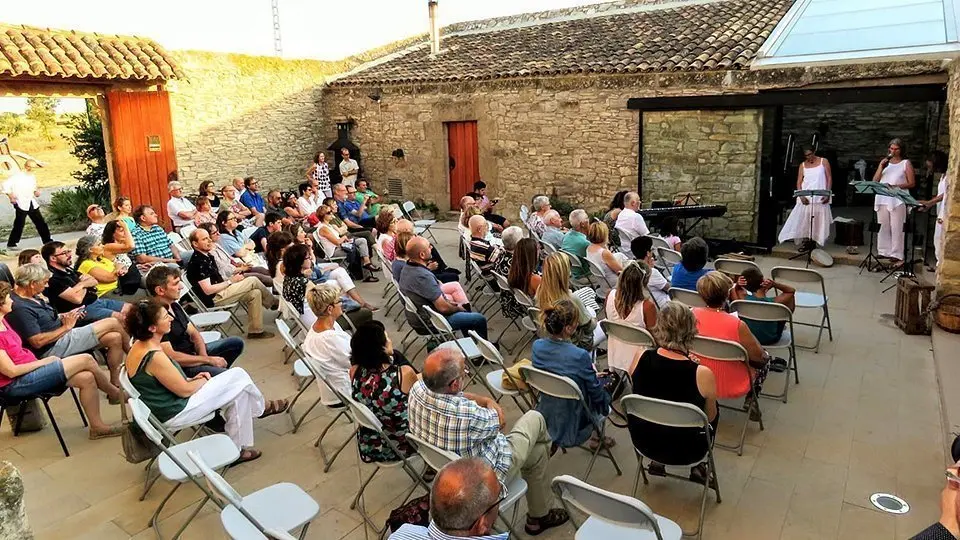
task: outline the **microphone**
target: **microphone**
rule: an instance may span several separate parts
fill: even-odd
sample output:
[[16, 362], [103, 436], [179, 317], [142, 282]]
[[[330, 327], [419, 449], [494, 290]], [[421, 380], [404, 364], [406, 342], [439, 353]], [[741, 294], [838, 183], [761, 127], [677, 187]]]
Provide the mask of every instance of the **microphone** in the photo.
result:
[[890, 160], [893, 158], [893, 154], [892, 153], [888, 153], [886, 157], [887, 162], [884, 164], [883, 168], [885, 169], [890, 164]]

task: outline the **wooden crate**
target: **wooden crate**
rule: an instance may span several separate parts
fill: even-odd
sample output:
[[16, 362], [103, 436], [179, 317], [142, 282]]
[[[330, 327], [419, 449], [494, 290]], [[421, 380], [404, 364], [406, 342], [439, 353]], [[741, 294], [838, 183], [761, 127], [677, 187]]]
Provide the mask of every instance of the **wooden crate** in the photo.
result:
[[931, 331], [930, 317], [926, 312], [931, 302], [931, 296], [936, 287], [917, 277], [911, 276], [903, 276], [898, 279], [895, 313], [897, 326], [908, 335], [929, 335]]

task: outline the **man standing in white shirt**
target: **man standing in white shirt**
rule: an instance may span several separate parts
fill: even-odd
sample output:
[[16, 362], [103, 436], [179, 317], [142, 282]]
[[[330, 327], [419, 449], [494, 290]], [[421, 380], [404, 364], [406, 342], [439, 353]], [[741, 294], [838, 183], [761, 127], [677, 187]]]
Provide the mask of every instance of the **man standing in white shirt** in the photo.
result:
[[339, 167], [343, 183], [348, 186], [355, 187], [356, 180], [358, 177], [359, 167], [356, 160], [350, 158], [350, 151], [346, 148], [342, 148], [341, 151], [342, 160]]
[[193, 225], [193, 220], [196, 213], [196, 208], [193, 203], [183, 196], [182, 185], [175, 181], [168, 184], [168, 190], [170, 197], [167, 204], [167, 212], [173, 224], [174, 229], [177, 230], [186, 225]]
[[625, 196], [624, 203], [624, 208], [620, 213], [616, 222], [615, 227], [619, 233], [622, 251], [634, 259], [631, 249], [631, 243], [633, 239], [639, 236], [645, 236], [649, 234], [649, 230], [642, 216], [637, 213], [640, 208], [641, 202], [639, 194], [635, 192], [630, 192]]
[[16, 212], [14, 223], [7, 244], [7, 249], [16, 249], [21, 238], [26, 219], [29, 216], [44, 244], [52, 240], [48, 227], [40, 211], [40, 205], [38, 199], [40, 192], [37, 188], [37, 182], [33, 170], [41, 166], [34, 160], [26, 160], [24, 170], [13, 175], [2, 184], [3, 191], [8, 197]]

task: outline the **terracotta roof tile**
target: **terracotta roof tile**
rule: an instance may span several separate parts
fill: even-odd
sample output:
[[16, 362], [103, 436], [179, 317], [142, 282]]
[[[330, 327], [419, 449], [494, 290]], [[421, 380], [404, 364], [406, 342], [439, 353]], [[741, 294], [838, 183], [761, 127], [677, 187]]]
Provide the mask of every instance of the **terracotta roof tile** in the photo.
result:
[[579, 73], [611, 74], [668, 71], [696, 71], [746, 68], [766, 38], [791, 6], [794, 0], [722, 0], [708, 3], [666, 4], [654, 9], [628, 9], [606, 12], [599, 16], [570, 17], [505, 28], [495, 26], [478, 32], [453, 33], [444, 37], [440, 54], [435, 58], [429, 57], [429, 43], [423, 42], [394, 57], [332, 82], [333, 86], [394, 83], [458, 81], [530, 76], [546, 76]]
[[183, 73], [169, 54], [154, 41], [144, 38], [130, 36], [108, 35], [0, 24], [0, 77], [68, 78], [151, 81], [183, 78]]

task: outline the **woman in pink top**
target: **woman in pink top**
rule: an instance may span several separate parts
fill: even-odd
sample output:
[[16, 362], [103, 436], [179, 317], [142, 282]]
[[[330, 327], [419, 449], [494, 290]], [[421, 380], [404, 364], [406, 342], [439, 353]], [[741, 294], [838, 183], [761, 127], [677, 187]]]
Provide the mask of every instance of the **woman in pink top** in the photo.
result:
[[[742, 365], [725, 362], [712, 361], [708, 358], [701, 358], [703, 364], [708, 366], [716, 374], [719, 398], [738, 397], [748, 394], [751, 380], [756, 394], [760, 393], [762, 384], [769, 370], [768, 357], [745, 323], [735, 315], [724, 311], [724, 305], [734, 284], [726, 275], [716, 271], [712, 271], [697, 280], [697, 291], [708, 307], [693, 307], [693, 312], [696, 319], [698, 334], [702, 336], [739, 343], [747, 352], [750, 366], [748, 378]], [[751, 408], [751, 419], [756, 420], [760, 416], [756, 409]]]
[[100, 369], [91, 354], [78, 354], [61, 359], [53, 356], [38, 360], [32, 352], [24, 348], [20, 336], [5, 323], [5, 316], [12, 311], [11, 288], [7, 282], [0, 282], [0, 400], [13, 401], [34, 397], [45, 392], [54, 392], [67, 386], [79, 388], [81, 405], [89, 421], [89, 439], [96, 439], [121, 435], [121, 427], [104, 424], [100, 414], [98, 389], [106, 393], [112, 402], [120, 403], [121, 391], [111, 384], [108, 373]]

